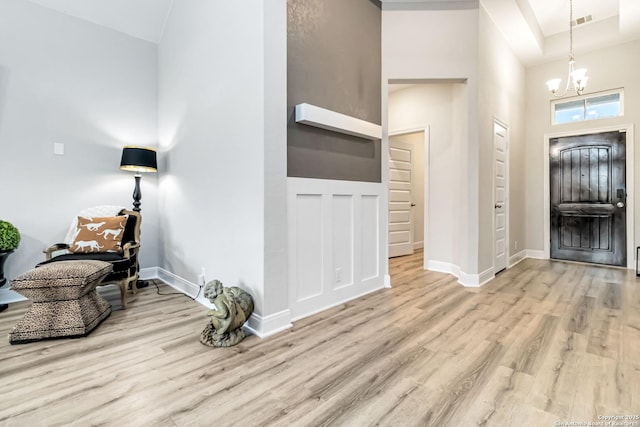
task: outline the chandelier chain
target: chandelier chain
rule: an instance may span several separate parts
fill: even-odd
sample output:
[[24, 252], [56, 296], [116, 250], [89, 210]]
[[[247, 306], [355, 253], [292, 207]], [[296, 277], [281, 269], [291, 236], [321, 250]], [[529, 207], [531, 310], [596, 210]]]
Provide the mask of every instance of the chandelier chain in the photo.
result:
[[574, 69], [575, 59], [573, 48], [573, 35], [574, 19], [573, 0], [569, 0], [569, 55], [568, 72], [566, 85], [563, 91], [559, 93], [559, 88], [562, 80], [557, 78], [547, 81], [547, 85], [549, 89], [555, 97], [564, 97], [569, 91], [574, 92], [578, 95], [582, 95], [587, 83], [588, 77], [585, 75], [587, 70], [583, 68], [578, 69]]
[[572, 61], [574, 60], [573, 49], [573, 0], [569, 0], [570, 5], [570, 9], [569, 30], [569, 37], [570, 41], [569, 52], [570, 60]]

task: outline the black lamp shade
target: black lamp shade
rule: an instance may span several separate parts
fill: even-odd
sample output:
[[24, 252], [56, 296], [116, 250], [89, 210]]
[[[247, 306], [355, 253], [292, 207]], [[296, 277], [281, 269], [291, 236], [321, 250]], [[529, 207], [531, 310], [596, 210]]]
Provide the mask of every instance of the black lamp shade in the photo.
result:
[[120, 169], [136, 172], [138, 173], [143, 172], [157, 172], [157, 160], [156, 151], [150, 148], [128, 146], [123, 148]]

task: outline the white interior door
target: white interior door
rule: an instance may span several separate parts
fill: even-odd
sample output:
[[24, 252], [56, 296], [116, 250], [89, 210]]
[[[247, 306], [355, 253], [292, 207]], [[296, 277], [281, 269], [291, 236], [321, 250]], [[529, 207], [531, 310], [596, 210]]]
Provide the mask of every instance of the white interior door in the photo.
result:
[[507, 226], [506, 222], [507, 202], [506, 196], [507, 174], [507, 128], [495, 120], [494, 125], [494, 182], [494, 240], [495, 259], [494, 262], [494, 272], [497, 273], [503, 270], [507, 267]]
[[413, 237], [413, 221], [412, 206], [413, 202], [411, 189], [412, 181], [412, 175], [413, 145], [399, 141], [392, 137], [389, 142], [389, 257], [393, 257], [411, 254], [414, 252]]

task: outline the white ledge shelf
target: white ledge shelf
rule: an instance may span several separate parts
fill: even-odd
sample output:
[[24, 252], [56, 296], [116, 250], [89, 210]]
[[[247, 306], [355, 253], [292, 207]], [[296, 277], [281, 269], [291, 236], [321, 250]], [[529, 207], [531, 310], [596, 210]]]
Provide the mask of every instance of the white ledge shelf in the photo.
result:
[[305, 103], [296, 105], [295, 110], [296, 122], [340, 133], [359, 137], [371, 140], [381, 139], [382, 135], [382, 129], [379, 125], [319, 107]]

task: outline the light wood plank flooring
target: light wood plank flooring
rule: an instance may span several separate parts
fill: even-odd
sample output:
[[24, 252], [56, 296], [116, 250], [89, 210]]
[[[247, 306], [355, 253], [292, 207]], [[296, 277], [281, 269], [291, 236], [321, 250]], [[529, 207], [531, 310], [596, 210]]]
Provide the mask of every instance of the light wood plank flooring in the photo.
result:
[[206, 309], [181, 295], [159, 296], [152, 286], [132, 297], [127, 311], [116, 311], [87, 338], [56, 340], [9, 346], [6, 336], [30, 303], [12, 304], [0, 317], [0, 426], [75, 425], [168, 426], [554, 426], [557, 421], [592, 422], [603, 416], [640, 414], [640, 288], [633, 271], [527, 259], [479, 289], [465, 289], [450, 275], [421, 270], [421, 254], [391, 260], [392, 287], [294, 323], [293, 329], [263, 340], [251, 336], [238, 346], [230, 349], [212, 349], [199, 344], [198, 337], [206, 322]]

